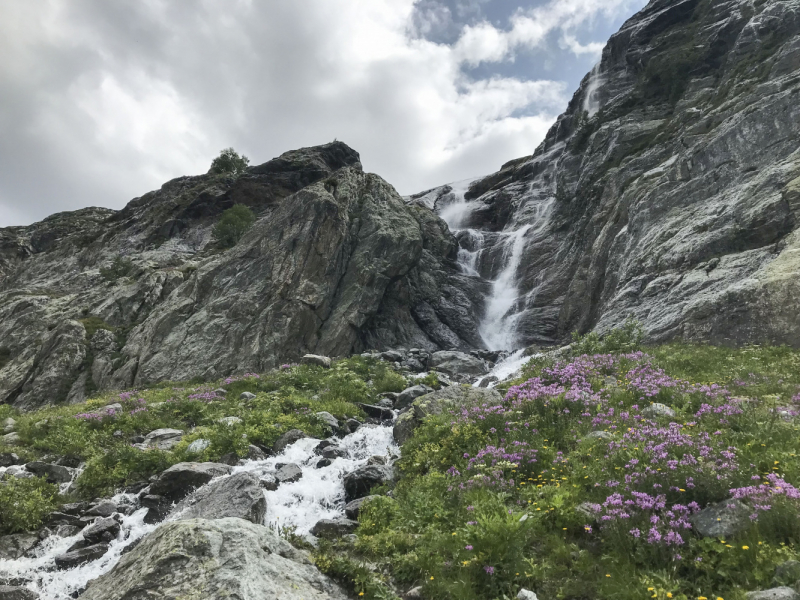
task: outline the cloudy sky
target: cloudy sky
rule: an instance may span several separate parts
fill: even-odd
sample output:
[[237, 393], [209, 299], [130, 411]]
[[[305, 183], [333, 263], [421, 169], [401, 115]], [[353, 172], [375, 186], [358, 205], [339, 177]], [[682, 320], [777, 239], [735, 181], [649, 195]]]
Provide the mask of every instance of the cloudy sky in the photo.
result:
[[258, 164], [294, 148], [325, 143], [337, 138], [360, 152], [365, 170], [380, 174], [404, 194], [495, 171], [503, 162], [532, 153], [581, 80], [598, 59], [605, 40], [647, 0], [210, 0], [0, 0], [0, 207], [0, 226], [28, 224], [55, 212], [95, 205], [115, 208], [179, 175], [203, 173], [222, 148], [232, 146]]

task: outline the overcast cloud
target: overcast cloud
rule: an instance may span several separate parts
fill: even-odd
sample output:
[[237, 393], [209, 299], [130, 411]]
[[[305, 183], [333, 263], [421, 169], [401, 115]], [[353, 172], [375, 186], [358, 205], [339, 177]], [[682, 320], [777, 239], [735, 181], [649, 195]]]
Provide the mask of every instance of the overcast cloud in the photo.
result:
[[359, 151], [365, 170], [378, 173], [404, 194], [495, 171], [503, 162], [532, 153], [585, 74], [597, 60], [607, 37], [644, 4], [646, 0], [299, 0], [0, 0], [0, 215], [0, 226], [28, 224], [55, 212], [90, 206], [119, 207], [176, 176], [203, 173], [222, 147], [232, 146], [258, 164], [294, 148], [325, 143], [337, 138]]

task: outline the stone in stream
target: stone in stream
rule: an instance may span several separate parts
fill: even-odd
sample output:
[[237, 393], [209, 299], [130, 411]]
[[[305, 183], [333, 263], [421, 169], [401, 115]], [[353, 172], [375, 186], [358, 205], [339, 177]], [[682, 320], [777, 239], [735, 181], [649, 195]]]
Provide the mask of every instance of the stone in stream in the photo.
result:
[[180, 442], [183, 435], [183, 431], [174, 429], [162, 428], [153, 431], [147, 434], [142, 442], [142, 445], [149, 448], [154, 448], [162, 450], [170, 450]]
[[499, 383], [499, 378], [493, 375], [482, 378], [479, 384], [479, 388], [487, 388], [493, 383]]
[[349, 433], [354, 433], [361, 427], [362, 423], [356, 419], [352, 418], [348, 418], [346, 421], [345, 426]]
[[384, 420], [391, 420], [394, 418], [394, 414], [391, 409], [387, 409], [382, 407], [360, 403], [356, 404], [369, 416], [377, 419]]
[[267, 528], [235, 517], [216, 520], [194, 519], [165, 523], [143, 539], [133, 550], [123, 556], [113, 569], [90, 582], [80, 600], [123, 600], [136, 597], [170, 599], [195, 597], [201, 589], [203, 598], [282, 599], [346, 600], [347, 596], [335, 583], [312, 566], [305, 553], [295, 549]]
[[323, 458], [318, 461], [315, 465], [316, 468], [323, 468], [331, 465], [333, 461], [331, 459], [327, 458]]
[[34, 534], [24, 533], [19, 533], [0, 536], [0, 559], [7, 560], [14, 560], [21, 557], [35, 546], [40, 540], [38, 536]]
[[358, 522], [344, 517], [339, 517], [332, 519], [324, 519], [320, 520], [311, 528], [310, 533], [316, 537], [327, 539], [336, 539], [354, 532], [358, 526]]
[[56, 511], [53, 511], [48, 517], [45, 523], [46, 527], [55, 527], [63, 525], [74, 525], [83, 526], [85, 524], [78, 515], [68, 514]]
[[260, 448], [257, 445], [249, 444], [246, 459], [256, 461], [264, 460], [267, 458], [267, 454]]
[[301, 439], [308, 437], [304, 432], [298, 429], [293, 429], [286, 432], [280, 436], [273, 445], [273, 450], [275, 454], [280, 454], [285, 448]]
[[269, 491], [274, 491], [278, 489], [280, 483], [272, 474], [267, 474], [262, 476], [259, 482], [260, 487]]
[[0, 600], [36, 600], [41, 597], [35, 592], [23, 587], [3, 585], [0, 585]]
[[393, 401], [389, 398], [383, 398], [379, 400], [378, 400], [375, 405], [376, 406], [386, 409], [392, 409], [394, 405]]
[[105, 543], [99, 543], [92, 545], [77, 549], [55, 557], [55, 561], [56, 567], [60, 570], [65, 570], [73, 568], [101, 557], [108, 551], [109, 545]]
[[357, 520], [361, 509], [363, 505], [373, 499], [380, 497], [376, 495], [368, 495], [348, 502], [345, 507], [345, 513], [346, 517], [353, 520]]
[[69, 482], [72, 478], [72, 471], [66, 467], [54, 464], [37, 461], [26, 463], [25, 468], [29, 471], [40, 477], [45, 477], [48, 483], [56, 484]]
[[229, 517], [234, 517], [246, 520], [256, 524], [262, 524], [267, 508], [267, 504], [258, 477], [251, 472], [239, 472], [228, 477], [217, 480], [201, 488], [180, 502], [173, 511], [180, 514], [180, 520], [197, 518], [210, 519], [219, 519]]
[[[84, 513], [89, 507], [89, 502], [75, 502], [61, 505], [59, 509], [61, 513], [72, 515], [79, 515]], [[102, 516], [108, 516], [107, 514]]]
[[306, 354], [300, 359], [300, 363], [305, 365], [309, 365], [318, 366], [325, 368], [329, 368], [331, 365], [331, 358], [325, 356], [310, 354]]
[[14, 465], [19, 465], [24, 464], [25, 461], [18, 456], [17, 454], [13, 453], [0, 453], [0, 467], [8, 467]]
[[348, 502], [367, 495], [373, 487], [393, 480], [394, 476], [394, 472], [392, 466], [372, 465], [368, 465], [359, 468], [344, 476], [345, 500]]
[[340, 426], [339, 421], [330, 413], [325, 411], [322, 411], [315, 413], [315, 416], [326, 425], [331, 432], [337, 432]]
[[322, 452], [322, 458], [333, 459], [347, 456], [347, 450], [341, 447], [337, 446], [330, 446], [325, 448]]
[[109, 499], [105, 499], [89, 508], [85, 513], [88, 516], [92, 516], [109, 517], [118, 510], [117, 504], [113, 501]]
[[329, 440], [322, 440], [314, 447], [313, 452], [317, 455], [321, 455], [324, 450], [329, 447], [337, 445], [335, 443]]
[[303, 475], [302, 469], [296, 464], [292, 463], [288, 463], [280, 467], [275, 473], [275, 477], [279, 483], [293, 483], [300, 480]]
[[104, 542], [108, 543], [115, 539], [120, 531], [120, 524], [113, 518], [108, 517], [106, 518], [101, 518], [96, 521], [83, 532], [83, 538], [89, 545]]
[[169, 500], [179, 500], [195, 489], [209, 482], [212, 478], [229, 473], [232, 468], [228, 465], [210, 462], [198, 463], [185, 462], [174, 465], [163, 472], [150, 486], [150, 494], [162, 496]]

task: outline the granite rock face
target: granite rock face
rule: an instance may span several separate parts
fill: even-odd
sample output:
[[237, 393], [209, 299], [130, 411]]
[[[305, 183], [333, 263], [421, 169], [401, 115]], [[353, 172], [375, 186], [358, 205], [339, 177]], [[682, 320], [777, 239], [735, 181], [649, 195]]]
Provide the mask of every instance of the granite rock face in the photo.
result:
[[[121, 211], [92, 208], [54, 215], [35, 225], [0, 229], [0, 356], [7, 357], [0, 365], [0, 400], [26, 410], [55, 403], [80, 401], [96, 390], [130, 387], [166, 379], [211, 378], [264, 370], [306, 355], [344, 356], [371, 348], [386, 349], [398, 345], [430, 349], [464, 349], [472, 346], [481, 297], [457, 270], [457, 242], [444, 223], [428, 209], [407, 205], [392, 187], [378, 176], [362, 172], [358, 154], [340, 141], [322, 146], [291, 151], [236, 178], [211, 174], [179, 178], [131, 202]], [[235, 204], [249, 205], [259, 219], [234, 248], [221, 251], [212, 238], [213, 227], [222, 212]]]

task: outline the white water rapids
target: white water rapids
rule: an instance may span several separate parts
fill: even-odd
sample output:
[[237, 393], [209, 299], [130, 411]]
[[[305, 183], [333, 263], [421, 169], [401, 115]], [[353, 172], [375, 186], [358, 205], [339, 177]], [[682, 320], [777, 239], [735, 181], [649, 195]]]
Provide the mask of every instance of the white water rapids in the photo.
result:
[[[276, 491], [264, 491], [267, 502], [267, 512], [264, 524], [275, 528], [283, 526], [296, 527], [296, 534], [306, 534], [318, 520], [344, 515], [344, 475], [365, 464], [370, 456], [384, 456], [399, 455], [399, 449], [393, 441], [391, 426], [373, 426], [365, 425], [335, 443], [347, 451], [347, 457], [333, 459], [329, 466], [318, 468], [314, 467], [321, 457], [314, 454], [313, 450], [320, 440], [311, 438], [302, 439], [288, 447], [279, 455], [258, 461], [248, 461], [233, 469], [233, 473], [247, 471], [260, 475], [273, 472], [276, 463], [297, 463], [304, 474], [299, 481], [280, 485]], [[31, 590], [39, 593], [41, 600], [69, 600], [90, 581], [111, 570], [118, 562], [125, 548], [156, 528], [158, 524], [148, 525], [143, 522], [147, 509], [142, 508], [130, 515], [122, 517], [120, 534], [103, 557], [71, 569], [60, 571], [55, 569], [55, 557], [65, 553], [70, 546], [82, 538], [82, 533], [69, 537], [50, 536], [34, 549], [35, 556], [0, 562], [0, 579], [17, 580]], [[112, 499], [118, 504], [135, 504], [135, 494], [119, 494]]]

